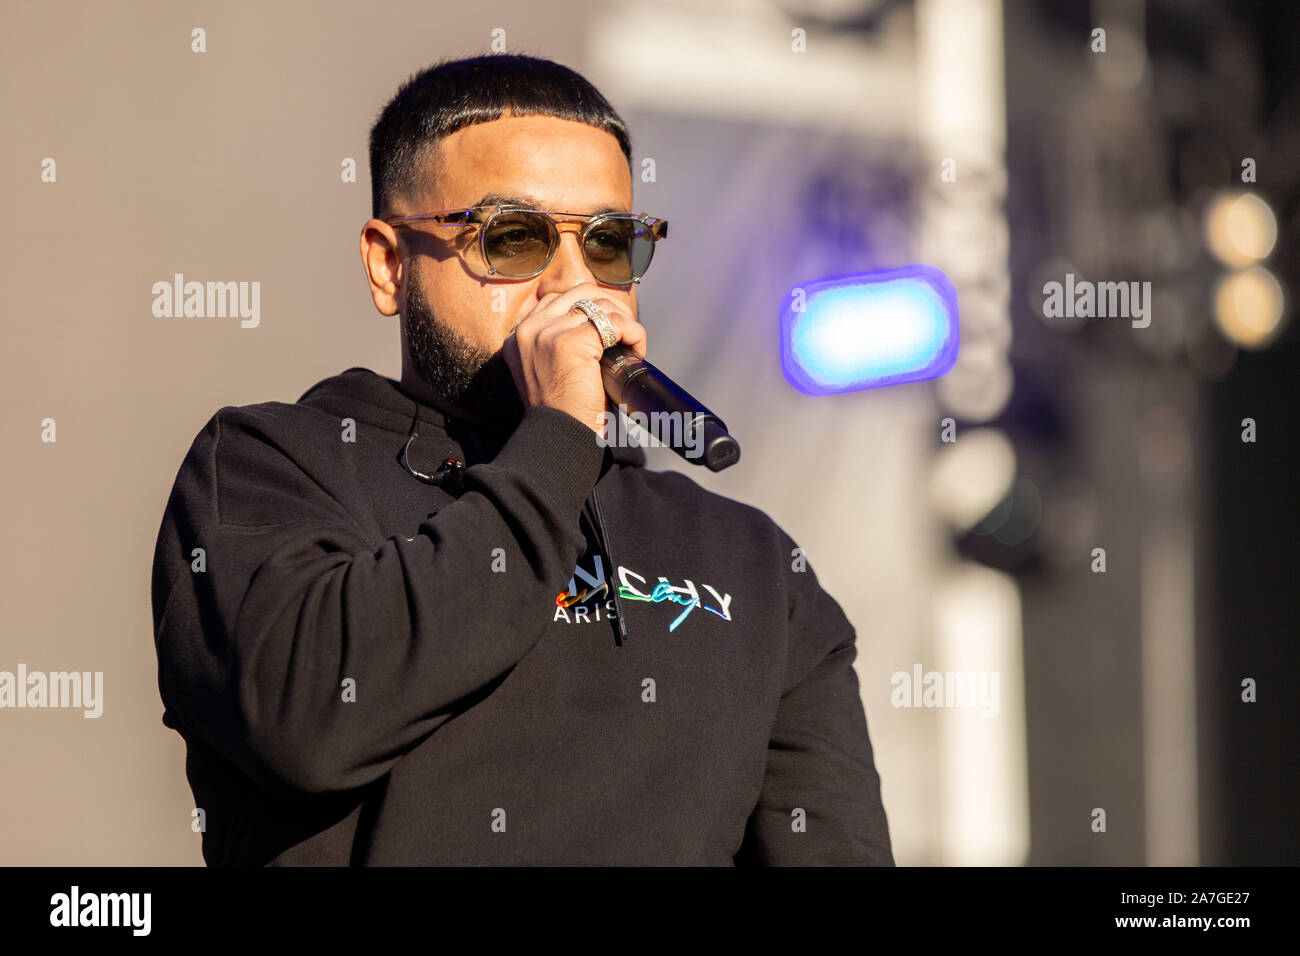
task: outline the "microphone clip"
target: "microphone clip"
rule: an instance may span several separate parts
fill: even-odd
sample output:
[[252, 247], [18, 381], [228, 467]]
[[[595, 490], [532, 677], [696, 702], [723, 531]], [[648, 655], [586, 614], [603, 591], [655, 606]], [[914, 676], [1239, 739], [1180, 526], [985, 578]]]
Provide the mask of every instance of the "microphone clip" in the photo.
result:
[[459, 459], [452, 457], [445, 458], [435, 473], [431, 475], [416, 470], [409, 462], [409, 449], [419, 433], [413, 429], [403, 449], [401, 459], [403, 467], [414, 477], [423, 482], [440, 487], [455, 497], [459, 497], [464, 491], [464, 463]]

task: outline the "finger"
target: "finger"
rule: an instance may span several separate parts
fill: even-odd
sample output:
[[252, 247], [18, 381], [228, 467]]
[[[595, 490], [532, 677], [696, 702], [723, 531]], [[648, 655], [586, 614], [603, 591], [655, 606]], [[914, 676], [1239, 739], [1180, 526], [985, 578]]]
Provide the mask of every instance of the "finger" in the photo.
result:
[[607, 299], [600, 300], [597, 304], [602, 306], [617, 336], [620, 343], [628, 345], [640, 358], [645, 358], [647, 335], [645, 328], [634, 318], [619, 310], [619, 305]]
[[552, 304], [557, 311], [562, 309], [567, 313], [573, 311], [575, 302], [585, 298], [607, 311], [614, 309], [624, 309], [628, 306], [610, 299], [605, 289], [593, 283], [584, 281], [561, 293], [556, 294], [556, 298]]
[[[611, 313], [609, 317], [616, 336], [616, 344], [630, 348], [635, 355], [642, 359], [646, 359], [647, 341], [646, 329], [638, 323], [624, 316], [616, 316]], [[599, 331], [595, 328], [594, 323], [588, 322], [596, 333], [595, 338], [599, 352], [603, 354], [605, 350]]]
[[551, 292], [540, 297], [536, 307], [539, 309], [544, 308], [564, 293], [556, 292]]
[[604, 347], [598, 326], [576, 303], [585, 297], [604, 313], [615, 333], [616, 341], [626, 344], [641, 358], [646, 358], [646, 331], [629, 312], [629, 303], [617, 301], [598, 293], [604, 291], [590, 283], [581, 283], [561, 294], [552, 305], [557, 310], [567, 304], [568, 309], [563, 318], [557, 315], [548, 329], [538, 333], [539, 338], [569, 334], [576, 336], [578, 341], [595, 349], [597, 355], [603, 353]]
[[622, 342], [631, 347], [638, 357], [645, 359], [647, 355], [648, 336], [646, 328], [640, 322], [630, 319], [626, 326], [619, 330]]
[[520, 396], [527, 399], [528, 391], [522, 365], [518, 342], [513, 329], [503, 343], [502, 348], [503, 359], [509, 368]]
[[530, 341], [537, 340], [548, 327], [559, 325], [559, 331], [577, 329], [586, 318], [585, 313], [574, 306], [577, 301], [599, 293], [599, 288], [590, 282], [581, 282], [566, 291], [549, 293], [541, 297], [531, 313], [516, 324], [521, 337]]

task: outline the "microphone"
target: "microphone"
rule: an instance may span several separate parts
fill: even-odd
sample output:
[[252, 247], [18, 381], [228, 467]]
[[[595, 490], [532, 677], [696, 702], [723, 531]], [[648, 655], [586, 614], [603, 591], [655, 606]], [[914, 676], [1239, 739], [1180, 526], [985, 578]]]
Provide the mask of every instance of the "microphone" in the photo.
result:
[[[654, 436], [692, 464], [705, 464], [712, 472], [720, 471], [740, 460], [740, 446], [719, 418], [652, 364], [638, 356], [630, 346], [620, 343], [605, 350], [601, 359], [602, 377], [607, 395], [616, 406], [633, 413], [638, 412], [650, 421], [681, 422], [681, 428], [668, 427], [668, 439], [661, 435]], [[668, 418], [653, 418], [668, 413]]]

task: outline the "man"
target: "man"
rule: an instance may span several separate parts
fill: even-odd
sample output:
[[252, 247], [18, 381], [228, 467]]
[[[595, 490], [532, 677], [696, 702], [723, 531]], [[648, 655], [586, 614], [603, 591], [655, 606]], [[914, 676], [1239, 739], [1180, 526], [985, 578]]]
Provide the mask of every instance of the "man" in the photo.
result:
[[758, 510], [708, 492], [680, 473], [648, 471], [640, 447], [607, 447], [599, 357], [614, 339], [646, 356], [646, 331], [637, 321], [636, 286], [665, 228], [650, 216], [632, 215], [631, 146], [622, 119], [579, 74], [544, 59], [497, 56], [443, 63], [411, 78], [386, 107], [372, 131], [373, 216], [361, 231], [361, 256], [377, 310], [404, 318], [401, 383], [357, 367], [316, 384], [297, 402], [221, 408], [199, 435], [181, 468], [158, 535], [152, 586], [163, 720], [186, 739], [188, 777], [205, 821], [203, 852], [208, 864], [894, 864], [856, 673], [854, 630], [781, 529]]

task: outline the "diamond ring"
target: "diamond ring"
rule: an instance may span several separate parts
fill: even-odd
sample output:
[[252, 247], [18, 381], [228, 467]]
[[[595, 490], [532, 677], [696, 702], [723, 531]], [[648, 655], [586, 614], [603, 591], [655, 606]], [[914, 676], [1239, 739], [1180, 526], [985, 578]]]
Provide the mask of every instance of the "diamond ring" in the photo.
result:
[[588, 319], [596, 328], [600, 334], [603, 348], [607, 349], [619, 343], [619, 337], [605, 312], [589, 299], [584, 298], [576, 301], [570, 311], [579, 310], [585, 313]]

